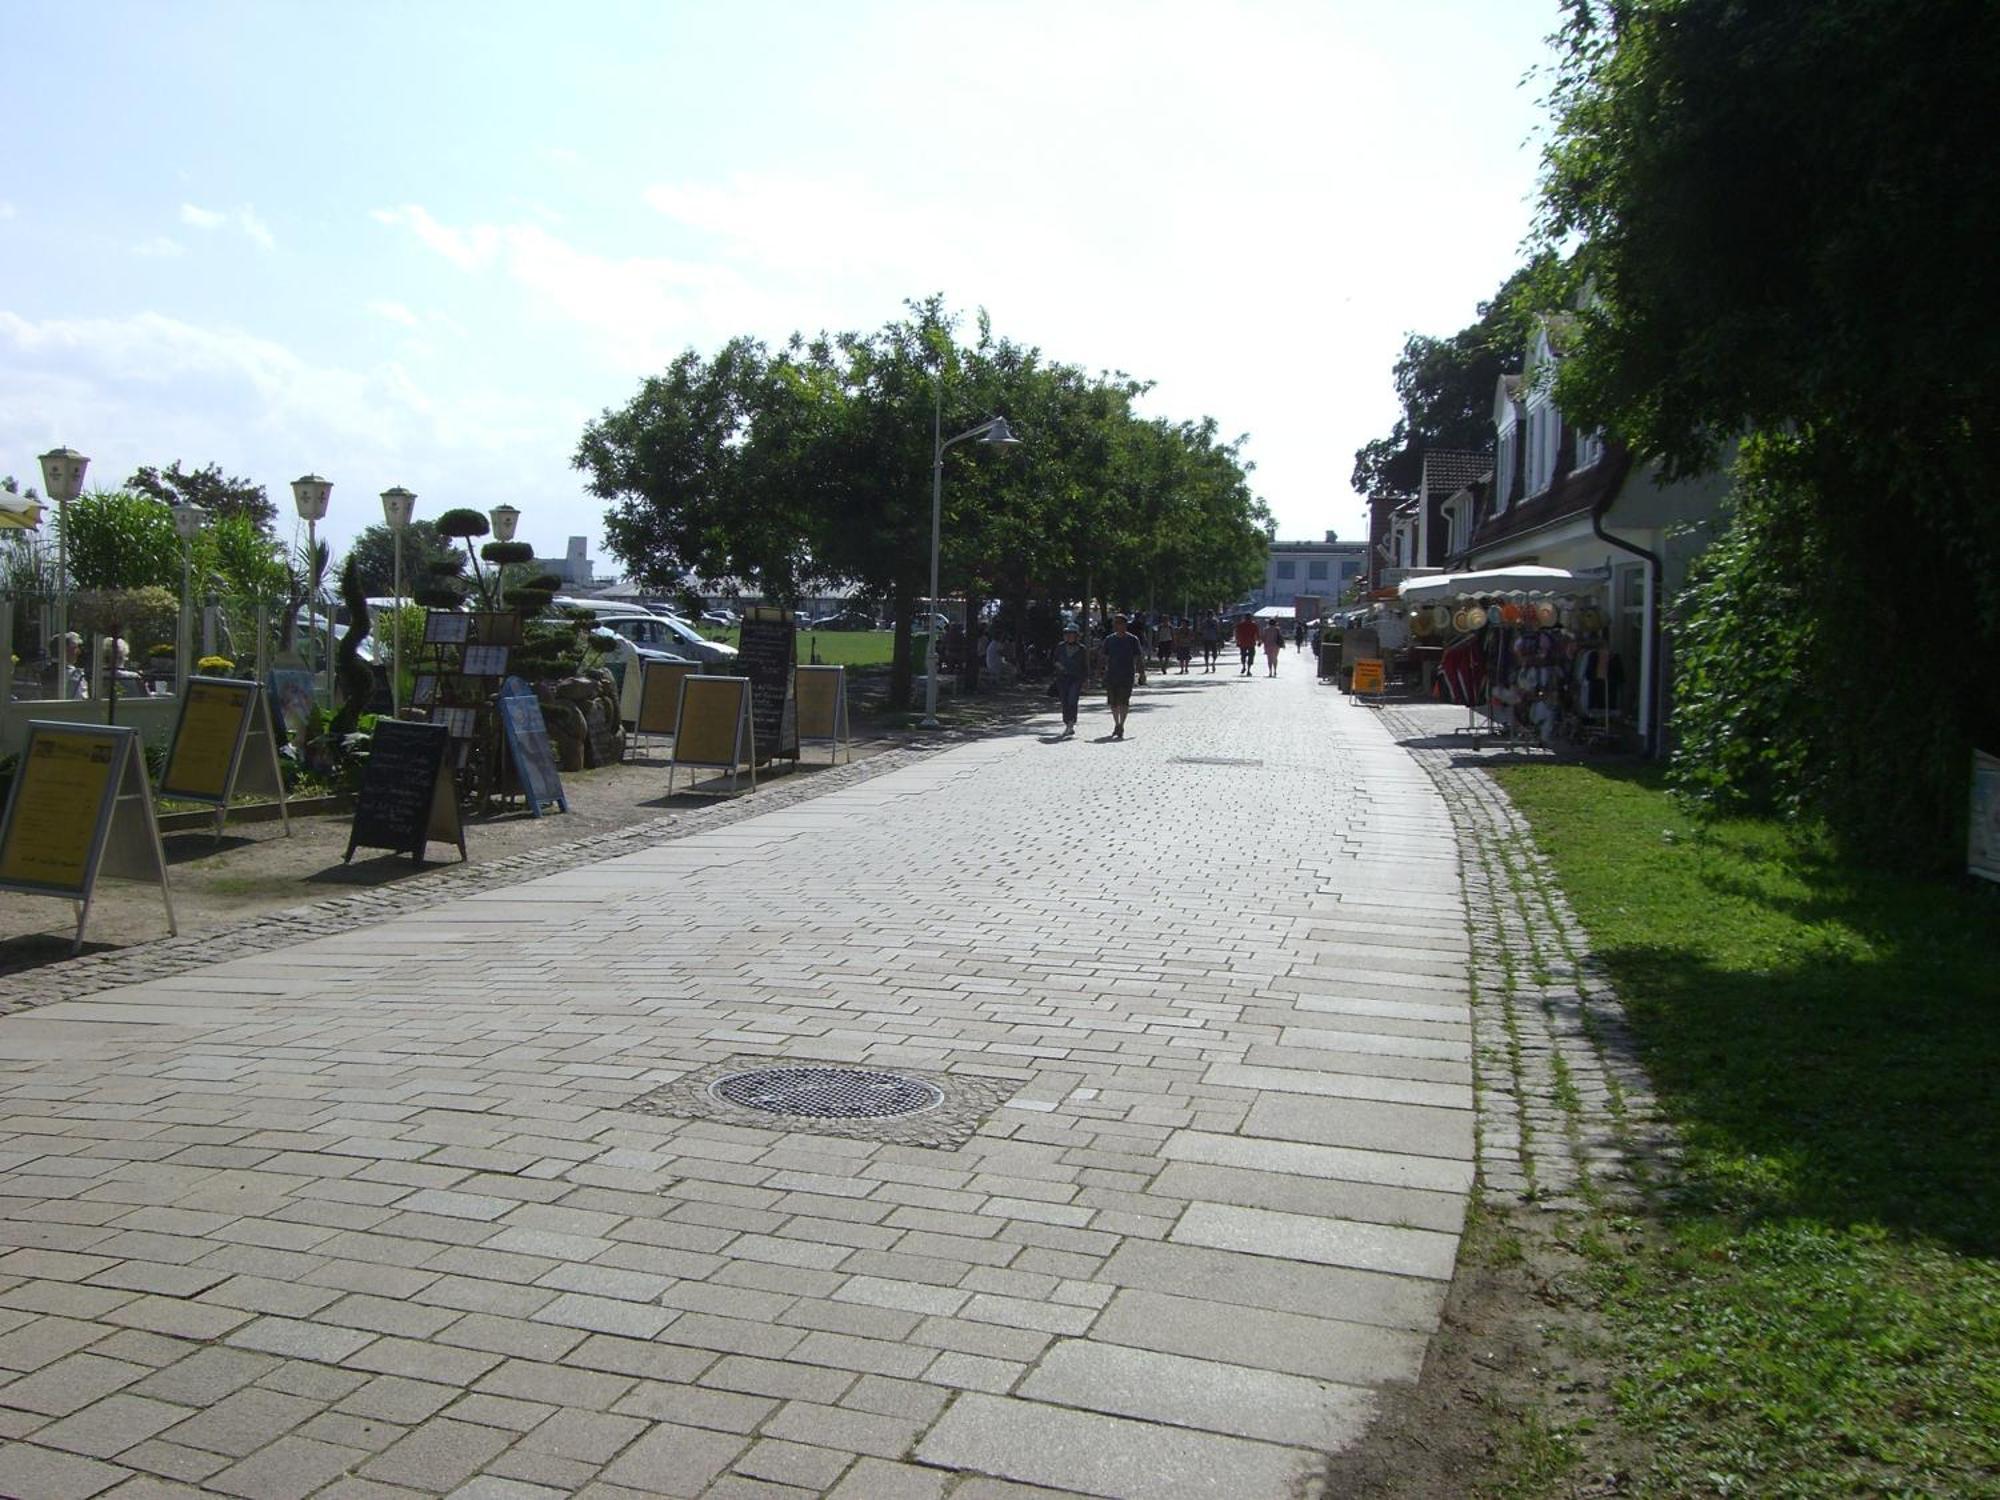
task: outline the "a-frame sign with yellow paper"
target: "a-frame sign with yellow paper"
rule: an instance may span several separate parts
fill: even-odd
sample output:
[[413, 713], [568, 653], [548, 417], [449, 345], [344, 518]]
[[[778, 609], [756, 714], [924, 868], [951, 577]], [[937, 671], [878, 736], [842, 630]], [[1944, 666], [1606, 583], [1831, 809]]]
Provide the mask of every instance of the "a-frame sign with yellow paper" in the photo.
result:
[[133, 727], [31, 721], [0, 829], [0, 889], [65, 898], [77, 904], [77, 931], [72, 953], [82, 946], [96, 880], [101, 876], [158, 882], [171, 934], [177, 934], [163, 852], [138, 733]]
[[291, 827], [267, 696], [258, 683], [246, 680], [192, 676], [182, 697], [175, 735], [160, 779], [160, 796], [213, 804], [216, 808], [216, 832], [219, 837], [230, 806], [240, 794], [264, 794], [276, 799], [287, 836]]
[[680, 684], [686, 678], [699, 672], [696, 663], [646, 661], [636, 664], [641, 672], [633, 734], [635, 739], [642, 734], [650, 738], [673, 736], [679, 710]]
[[682, 679], [669, 772], [668, 796], [672, 795], [675, 771], [682, 766], [729, 771], [731, 792], [737, 790], [739, 766], [749, 765], [752, 790], [756, 783], [756, 747], [752, 713], [751, 680], [746, 677], [694, 675]]
[[833, 764], [843, 747], [851, 761], [851, 748], [844, 666], [815, 664], [796, 666], [797, 738], [801, 744], [807, 741], [826, 741], [829, 748], [829, 764]]

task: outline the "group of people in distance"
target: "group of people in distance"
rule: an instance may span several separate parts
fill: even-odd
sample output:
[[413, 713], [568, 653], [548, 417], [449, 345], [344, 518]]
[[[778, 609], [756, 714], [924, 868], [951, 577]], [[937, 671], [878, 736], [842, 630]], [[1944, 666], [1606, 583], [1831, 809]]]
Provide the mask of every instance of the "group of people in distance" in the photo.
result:
[[[1097, 647], [1108, 705], [1113, 716], [1112, 740], [1123, 740], [1133, 688], [1146, 682], [1146, 660], [1156, 655], [1163, 676], [1175, 660], [1185, 676], [1198, 650], [1206, 672], [1215, 672], [1224, 637], [1223, 621], [1212, 612], [1201, 619], [1164, 617], [1155, 623], [1142, 614], [1111, 616], [1110, 627]], [[1074, 736], [1082, 691], [1091, 669], [1091, 650], [1083, 641], [1080, 627], [1071, 621], [1053, 655], [1054, 693], [1061, 701], [1065, 739]], [[1253, 675], [1254, 656], [1260, 644], [1266, 656], [1268, 675], [1275, 677], [1286, 634], [1274, 618], [1261, 625], [1248, 614], [1238, 617], [1230, 633], [1241, 655], [1240, 675]]]

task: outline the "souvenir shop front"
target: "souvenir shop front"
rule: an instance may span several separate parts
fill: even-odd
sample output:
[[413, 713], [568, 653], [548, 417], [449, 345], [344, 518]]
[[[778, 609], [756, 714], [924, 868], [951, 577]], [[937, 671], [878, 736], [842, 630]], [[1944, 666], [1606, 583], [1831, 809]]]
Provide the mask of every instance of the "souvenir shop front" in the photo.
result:
[[1400, 601], [1417, 640], [1442, 647], [1431, 687], [1435, 697], [1467, 708], [1467, 734], [1551, 745], [1615, 744], [1629, 732], [1633, 696], [1607, 596], [1608, 575], [1524, 565], [1407, 580], [1399, 587]]

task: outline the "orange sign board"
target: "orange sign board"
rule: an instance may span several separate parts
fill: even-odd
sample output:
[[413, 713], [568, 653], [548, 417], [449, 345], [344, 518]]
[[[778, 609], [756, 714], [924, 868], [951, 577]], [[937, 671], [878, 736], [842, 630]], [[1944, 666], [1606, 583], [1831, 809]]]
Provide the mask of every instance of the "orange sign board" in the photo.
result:
[[1384, 664], [1380, 659], [1368, 659], [1354, 662], [1351, 687], [1354, 693], [1379, 693], [1383, 691], [1385, 683]]

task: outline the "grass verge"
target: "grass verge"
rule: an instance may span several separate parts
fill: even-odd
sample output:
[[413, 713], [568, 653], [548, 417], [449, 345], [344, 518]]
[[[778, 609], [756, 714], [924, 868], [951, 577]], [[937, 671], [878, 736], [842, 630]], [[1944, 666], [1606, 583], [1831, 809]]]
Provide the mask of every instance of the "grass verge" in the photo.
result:
[[1654, 1450], [1648, 1488], [1668, 1494], [2000, 1496], [2000, 931], [2000, 891], [1900, 879], [1841, 865], [1782, 825], [1746, 820], [1697, 826], [1668, 799], [1655, 771], [1525, 764], [1494, 773], [1526, 818], [1624, 1000], [1665, 1113], [1678, 1130], [1686, 1158], [1656, 1230], [1597, 1258], [1606, 1311], [1630, 1361], [1619, 1405]]

